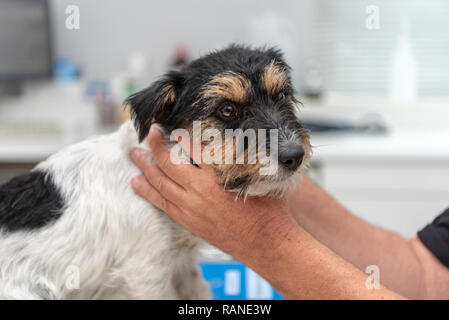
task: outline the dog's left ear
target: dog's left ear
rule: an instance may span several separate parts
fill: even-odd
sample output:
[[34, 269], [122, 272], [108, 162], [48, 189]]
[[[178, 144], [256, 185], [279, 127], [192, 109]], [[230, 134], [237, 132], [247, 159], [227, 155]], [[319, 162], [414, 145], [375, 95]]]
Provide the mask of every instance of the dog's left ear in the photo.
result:
[[159, 123], [164, 125], [164, 120], [167, 119], [171, 111], [174, 107], [185, 79], [180, 71], [171, 71], [164, 76], [161, 80], [157, 81], [150, 86], [132, 95], [126, 99], [125, 104], [130, 106], [133, 121], [139, 137], [139, 142], [143, 141], [148, 134], [151, 126], [154, 123]]

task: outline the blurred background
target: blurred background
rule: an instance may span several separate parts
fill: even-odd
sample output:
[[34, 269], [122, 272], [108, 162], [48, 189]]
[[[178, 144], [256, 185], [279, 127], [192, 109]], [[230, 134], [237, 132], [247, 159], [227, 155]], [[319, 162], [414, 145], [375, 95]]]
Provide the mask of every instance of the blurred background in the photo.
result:
[[[308, 174], [354, 213], [369, 221], [410, 238], [449, 204], [449, 49], [448, 28], [449, 2], [442, 0], [248, 0], [244, 1], [192, 0], [173, 1], [121, 0], [0, 0], [0, 182], [27, 170], [62, 147], [90, 136], [113, 131], [128, 117], [122, 107], [122, 99], [149, 84], [167, 70], [187, 63], [200, 55], [235, 42], [244, 44], [277, 46], [282, 49], [290, 66], [297, 95], [302, 104], [302, 121], [312, 132], [314, 159]], [[222, 265], [220, 271], [205, 268], [205, 274], [218, 289], [215, 297], [272, 298], [275, 293], [253, 273], [236, 264], [225, 278], [227, 267]], [[220, 260], [224, 257], [210, 249], [209, 260]]]

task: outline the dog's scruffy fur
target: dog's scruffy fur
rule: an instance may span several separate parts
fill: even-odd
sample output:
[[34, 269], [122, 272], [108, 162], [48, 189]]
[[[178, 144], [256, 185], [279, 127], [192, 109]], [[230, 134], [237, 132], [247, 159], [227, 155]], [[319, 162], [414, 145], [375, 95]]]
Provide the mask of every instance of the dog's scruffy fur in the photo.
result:
[[110, 135], [95, 137], [64, 149], [40, 164], [31, 172], [15, 178], [0, 187], [0, 299], [206, 299], [211, 296], [197, 266], [196, 255], [200, 240], [134, 193], [130, 186], [130, 179], [141, 174], [128, 157], [130, 150], [138, 146], [152, 152], [144, 141], [152, 124], [157, 122], [167, 132], [177, 128], [191, 130], [193, 121], [201, 120], [204, 128], [229, 129], [279, 129], [279, 150], [287, 150], [292, 144], [300, 148], [299, 161], [288, 161], [273, 176], [261, 176], [258, 170], [261, 164], [215, 164], [214, 168], [222, 179], [224, 188], [245, 196], [256, 196], [268, 194], [280, 195], [288, 188], [297, 184], [301, 171], [307, 164], [311, 153], [308, 135], [299, 122], [288, 68], [279, 51], [272, 49], [255, 49], [235, 45], [207, 55], [178, 70], [169, 72], [159, 81], [128, 99], [134, 121], [125, 123], [118, 131]]

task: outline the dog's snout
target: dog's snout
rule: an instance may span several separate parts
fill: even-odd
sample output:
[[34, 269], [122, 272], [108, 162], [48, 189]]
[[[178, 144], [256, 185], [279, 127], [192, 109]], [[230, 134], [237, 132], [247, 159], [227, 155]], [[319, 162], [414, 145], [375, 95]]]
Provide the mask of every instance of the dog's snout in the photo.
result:
[[281, 165], [285, 168], [289, 170], [296, 170], [301, 164], [303, 160], [305, 154], [304, 150], [300, 144], [295, 144], [281, 149], [279, 153], [279, 161]]

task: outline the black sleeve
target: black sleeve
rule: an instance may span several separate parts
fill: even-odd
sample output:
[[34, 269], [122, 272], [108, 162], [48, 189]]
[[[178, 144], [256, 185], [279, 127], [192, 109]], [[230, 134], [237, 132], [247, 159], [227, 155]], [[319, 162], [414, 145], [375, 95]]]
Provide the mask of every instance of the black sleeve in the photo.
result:
[[421, 241], [445, 266], [449, 267], [449, 208], [440, 215], [430, 224], [425, 227], [425, 228], [418, 232], [418, 236]]

